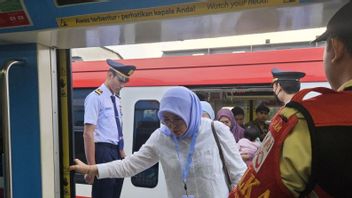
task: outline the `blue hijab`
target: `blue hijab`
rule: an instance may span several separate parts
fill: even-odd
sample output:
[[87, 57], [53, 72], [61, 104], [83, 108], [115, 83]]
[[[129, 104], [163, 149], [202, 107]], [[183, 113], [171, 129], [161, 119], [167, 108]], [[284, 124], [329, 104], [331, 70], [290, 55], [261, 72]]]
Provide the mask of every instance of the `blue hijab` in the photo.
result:
[[[190, 168], [192, 161], [192, 156], [194, 152], [195, 148], [196, 139], [198, 134], [199, 127], [201, 122], [201, 116], [202, 112], [200, 102], [197, 96], [190, 90], [184, 87], [175, 87], [177, 88], [172, 88], [166, 91], [161, 100], [160, 105], [160, 109], [158, 113], [158, 116], [161, 121], [164, 121], [163, 113], [167, 112], [172, 113], [178, 116], [184, 120], [187, 126], [187, 129], [185, 133], [178, 137], [172, 133], [168, 127], [163, 126], [159, 129], [163, 132], [162, 133], [172, 138], [175, 143], [176, 150], [179, 161], [182, 168], [182, 173], [181, 178], [186, 188], [187, 185], [187, 180], [189, 173]], [[187, 156], [183, 167], [181, 162], [181, 158], [179, 148], [179, 140], [185, 138], [190, 138], [192, 139]]]
[[210, 117], [211, 120], [214, 120], [215, 118], [215, 114], [213, 109], [211, 105], [206, 101], [200, 101], [202, 109], [203, 112], [207, 113]]
[[[172, 113], [178, 116], [184, 120], [187, 126], [187, 131], [176, 139], [182, 139], [191, 137], [198, 132], [201, 121], [201, 116], [202, 112], [200, 102], [197, 96], [190, 90], [184, 87], [175, 87], [177, 88], [172, 88], [166, 91], [161, 100], [160, 104], [160, 108], [158, 114], [159, 119], [162, 121], [164, 120], [163, 113], [166, 112]], [[163, 126], [159, 129], [163, 132], [162, 133], [170, 137], [175, 136], [167, 126]]]

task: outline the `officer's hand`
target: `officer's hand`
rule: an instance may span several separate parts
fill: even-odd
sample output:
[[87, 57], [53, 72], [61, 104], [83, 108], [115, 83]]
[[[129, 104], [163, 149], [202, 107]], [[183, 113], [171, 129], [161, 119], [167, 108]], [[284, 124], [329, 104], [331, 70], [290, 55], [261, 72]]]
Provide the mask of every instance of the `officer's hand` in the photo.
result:
[[122, 160], [123, 159], [127, 156], [126, 155], [124, 151], [125, 150], [119, 150], [119, 152]]
[[89, 182], [91, 179], [90, 177], [92, 177], [94, 181], [94, 178], [97, 174], [98, 176], [98, 170], [96, 165], [88, 165], [84, 163], [78, 159], [75, 159], [74, 161], [76, 165], [71, 165], [70, 167], [70, 171], [75, 171], [82, 174], [86, 174], [88, 178], [89, 175]]
[[92, 177], [87, 174], [86, 175], [85, 173], [84, 178], [87, 184], [91, 184], [91, 186], [94, 182], [94, 178], [96, 177]]

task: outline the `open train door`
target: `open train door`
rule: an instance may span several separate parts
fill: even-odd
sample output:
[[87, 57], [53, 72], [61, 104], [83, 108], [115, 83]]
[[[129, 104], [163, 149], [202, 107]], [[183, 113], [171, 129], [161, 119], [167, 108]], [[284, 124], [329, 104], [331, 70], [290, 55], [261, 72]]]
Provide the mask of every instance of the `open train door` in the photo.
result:
[[70, 133], [70, 102], [70, 78], [70, 59], [69, 50], [58, 50], [37, 44], [0, 45], [0, 61], [1, 65], [0, 82], [1, 87], [0, 96], [0, 106], [1, 110], [0, 119], [0, 198], [43, 197], [73, 197], [75, 191], [69, 188], [74, 183], [67, 166], [73, 162], [69, 161], [72, 157], [72, 147], [69, 143]]
[[[54, 63], [52, 58], [53, 50], [44, 46], [33, 44], [0, 45], [0, 63], [1, 75], [0, 79], [1, 87], [1, 109], [0, 154], [1, 158], [0, 169], [0, 198], [41, 197], [52, 197], [55, 193], [55, 178], [56, 154], [53, 143], [54, 135], [57, 130], [55, 130], [55, 103], [53, 99], [53, 91], [56, 84], [51, 82], [52, 72], [51, 67]], [[39, 81], [46, 81], [47, 83], [39, 84]]]

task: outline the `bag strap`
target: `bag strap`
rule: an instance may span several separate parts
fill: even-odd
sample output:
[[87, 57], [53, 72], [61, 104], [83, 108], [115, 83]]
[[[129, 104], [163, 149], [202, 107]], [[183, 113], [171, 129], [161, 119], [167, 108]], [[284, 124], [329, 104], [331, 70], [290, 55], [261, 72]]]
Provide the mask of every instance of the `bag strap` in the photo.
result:
[[227, 167], [225, 162], [222, 150], [217, 133], [216, 132], [214, 124], [214, 122], [213, 120], [211, 124], [212, 130], [212, 132], [214, 136], [219, 152], [220, 157], [223, 164], [223, 169], [225, 176], [226, 181], [229, 191], [230, 192], [232, 188], [231, 189], [231, 184], [230, 180], [231, 181], [230, 177], [228, 173]]
[[303, 100], [303, 99], [307, 94], [311, 92], [315, 92], [323, 94], [328, 94], [335, 93], [337, 92], [333, 90], [328, 88], [322, 87], [314, 87], [316, 88], [304, 89], [303, 89], [295, 94], [291, 100], [292, 101], [298, 102]]

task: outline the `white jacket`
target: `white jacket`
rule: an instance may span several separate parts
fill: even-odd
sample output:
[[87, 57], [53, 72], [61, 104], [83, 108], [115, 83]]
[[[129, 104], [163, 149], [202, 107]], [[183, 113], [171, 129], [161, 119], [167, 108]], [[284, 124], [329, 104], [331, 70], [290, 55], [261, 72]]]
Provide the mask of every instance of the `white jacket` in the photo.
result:
[[[119, 160], [103, 164], [98, 164], [99, 179], [103, 178], [126, 177], [130, 177], [152, 166], [160, 161], [165, 175], [169, 198], [181, 198], [185, 193], [184, 186], [181, 178], [182, 170], [177, 155], [175, 144], [171, 138], [165, 135], [157, 128], [144, 145], [140, 149], [139, 151], [121, 161]], [[211, 130], [211, 120], [202, 118], [200, 129], [196, 142], [195, 151], [193, 154], [189, 176], [187, 180], [188, 194], [193, 195], [197, 198], [228, 198], [228, 188], [226, 184], [220, 156], [214, 137]], [[220, 122], [215, 121], [215, 127], [217, 131], [230, 177], [232, 186], [237, 184], [247, 168], [239, 153], [238, 147], [228, 127]], [[184, 161], [188, 153], [191, 139], [181, 140], [179, 145], [180, 151], [180, 157], [182, 161], [182, 166], [184, 166]]]

